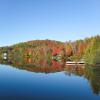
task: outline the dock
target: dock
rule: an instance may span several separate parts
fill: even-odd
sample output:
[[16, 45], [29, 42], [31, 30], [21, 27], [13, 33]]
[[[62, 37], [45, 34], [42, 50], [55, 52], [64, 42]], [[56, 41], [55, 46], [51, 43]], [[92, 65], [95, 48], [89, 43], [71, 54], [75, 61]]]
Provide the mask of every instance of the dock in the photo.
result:
[[68, 61], [67, 60], [66, 65], [74, 65], [79, 64], [77, 65], [82, 64], [86, 64], [82, 61], [77, 61], [79, 62], [72, 61], [74, 62], [70, 61]]

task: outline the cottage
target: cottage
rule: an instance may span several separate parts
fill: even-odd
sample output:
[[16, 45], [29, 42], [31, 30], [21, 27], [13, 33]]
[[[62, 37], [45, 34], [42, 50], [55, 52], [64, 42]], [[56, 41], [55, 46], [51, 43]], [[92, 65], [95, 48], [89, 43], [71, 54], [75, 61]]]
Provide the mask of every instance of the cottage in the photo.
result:
[[6, 60], [7, 58], [7, 52], [4, 52], [3, 55], [3, 59]]

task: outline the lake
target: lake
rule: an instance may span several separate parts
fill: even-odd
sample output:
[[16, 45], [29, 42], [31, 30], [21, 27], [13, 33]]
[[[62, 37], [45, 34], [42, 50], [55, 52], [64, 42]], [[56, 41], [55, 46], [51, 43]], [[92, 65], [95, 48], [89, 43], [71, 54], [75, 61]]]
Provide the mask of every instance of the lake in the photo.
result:
[[26, 68], [25, 66], [15, 67], [11, 64], [4, 63], [0, 65], [0, 100], [100, 100], [100, 66], [99, 68], [85, 67], [81, 65], [82, 66], [66, 66], [66, 65], [63, 67], [56, 66], [46, 67], [35, 67], [29, 66]]

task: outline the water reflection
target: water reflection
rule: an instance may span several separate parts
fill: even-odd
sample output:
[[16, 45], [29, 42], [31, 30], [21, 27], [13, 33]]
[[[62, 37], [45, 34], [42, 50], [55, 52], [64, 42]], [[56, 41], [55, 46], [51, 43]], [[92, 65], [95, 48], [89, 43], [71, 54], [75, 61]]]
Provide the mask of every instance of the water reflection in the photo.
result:
[[99, 66], [97, 67], [90, 66], [86, 65], [87, 66], [81, 65], [75, 65], [77, 66], [73, 65], [68, 65], [70, 66], [66, 66], [64, 70], [66, 71], [67, 75], [70, 75], [71, 77], [72, 74], [85, 77], [87, 80], [88, 78], [88, 81], [92, 89], [94, 94], [100, 94], [100, 67]]
[[67, 75], [68, 73], [71, 77], [71, 73], [72, 74], [80, 76], [84, 76], [85, 72], [85, 65], [66, 65], [64, 70], [65, 70]]
[[19, 69], [21, 69], [33, 72], [37, 72], [50, 73], [62, 71], [66, 72], [65, 73], [65, 75], [69, 75], [70, 76], [74, 74], [75, 75], [86, 78], [88, 81], [94, 94], [99, 94], [100, 92], [100, 69], [99, 65], [98, 67], [87, 66], [83, 65], [65, 65], [65, 61], [61, 61], [51, 60], [46, 59], [38, 60], [40, 59], [35, 60], [31, 58], [27, 58], [29, 57], [22, 59], [21, 57], [17, 57], [12, 59], [6, 60], [3, 59], [1, 60], [0, 61], [1, 64], [10, 65]]
[[29, 57], [23, 59], [19, 57], [20, 58], [15, 58], [12, 60], [3, 60], [5, 59], [0, 60], [1, 65], [2, 64], [5, 64], [10, 65], [19, 69], [22, 69], [33, 72], [41, 72], [48, 73], [62, 71], [63, 70], [65, 65], [65, 61], [62, 60], [62, 61], [51, 60], [45, 59], [40, 60], [40, 59], [35, 60], [31, 58], [27, 58]]
[[93, 91], [95, 94], [99, 94], [100, 92], [100, 67], [99, 66], [94, 68], [95, 67], [87, 66], [86, 65], [85, 72], [85, 76], [88, 80], [91, 86]]

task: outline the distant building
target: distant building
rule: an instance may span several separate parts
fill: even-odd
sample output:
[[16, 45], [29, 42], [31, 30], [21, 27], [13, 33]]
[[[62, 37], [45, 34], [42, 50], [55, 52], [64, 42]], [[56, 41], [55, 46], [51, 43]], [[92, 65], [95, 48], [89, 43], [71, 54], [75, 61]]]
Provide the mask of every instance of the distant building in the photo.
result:
[[7, 52], [4, 52], [3, 55], [3, 59], [6, 60], [8, 55]]

